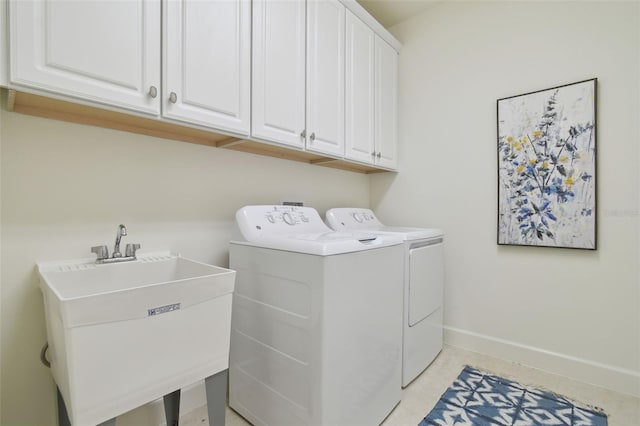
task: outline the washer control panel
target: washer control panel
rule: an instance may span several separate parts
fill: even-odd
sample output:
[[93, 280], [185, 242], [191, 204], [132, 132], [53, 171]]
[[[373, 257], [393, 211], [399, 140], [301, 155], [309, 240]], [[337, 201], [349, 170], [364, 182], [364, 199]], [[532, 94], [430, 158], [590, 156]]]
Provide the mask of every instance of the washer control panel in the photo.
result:
[[302, 207], [288, 206], [269, 206], [273, 207], [264, 212], [264, 216], [270, 224], [274, 224], [283, 223], [292, 226], [307, 223], [309, 223], [309, 212], [305, 211]]
[[307, 207], [272, 205], [262, 205], [258, 206], [246, 206], [236, 212], [236, 220], [239, 228], [245, 238], [249, 241], [253, 241], [252, 238], [261, 237], [272, 235], [319, 233], [329, 232], [333, 231], [326, 226], [315, 209]]

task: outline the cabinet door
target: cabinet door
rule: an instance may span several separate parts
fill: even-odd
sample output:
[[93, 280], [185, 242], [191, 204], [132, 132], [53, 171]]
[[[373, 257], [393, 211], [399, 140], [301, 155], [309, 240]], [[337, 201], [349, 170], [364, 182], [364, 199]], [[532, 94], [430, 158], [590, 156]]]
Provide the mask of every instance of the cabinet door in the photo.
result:
[[396, 51], [376, 34], [375, 41], [375, 129], [374, 133], [375, 137], [376, 164], [380, 166], [393, 169], [397, 168], [397, 76], [398, 56]]
[[345, 158], [369, 163], [373, 163], [374, 151], [374, 35], [372, 30], [351, 12], [347, 11], [346, 20], [346, 144]]
[[253, 0], [252, 65], [252, 137], [302, 148], [304, 144], [303, 134], [305, 122], [305, 2], [286, 0]]
[[163, 17], [164, 23], [162, 113], [165, 117], [245, 135], [249, 135], [250, 89], [250, 0], [203, 1], [199, 0], [165, 0]]
[[306, 144], [307, 150], [339, 156], [344, 156], [345, 88], [345, 65], [344, 61], [345, 43], [345, 6], [337, 0], [315, 0], [307, 3], [307, 51]]
[[105, 104], [153, 114], [159, 114], [160, 66], [160, 2], [153, 0], [94, 1], [46, 0], [34, 1], [10, 0], [10, 83], [14, 86], [60, 94]]

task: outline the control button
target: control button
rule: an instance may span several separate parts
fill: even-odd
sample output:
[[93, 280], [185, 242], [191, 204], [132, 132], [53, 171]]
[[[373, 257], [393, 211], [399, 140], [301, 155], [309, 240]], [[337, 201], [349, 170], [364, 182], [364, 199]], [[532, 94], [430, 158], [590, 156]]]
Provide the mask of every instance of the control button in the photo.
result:
[[268, 221], [272, 223], [275, 223], [275, 218], [270, 214], [268, 214], [267, 217]]
[[307, 222], [309, 222], [309, 219], [305, 216], [301, 214], [300, 217], [301, 220], [306, 223]]
[[286, 223], [289, 225], [293, 225], [295, 224], [295, 220], [294, 219], [289, 212], [285, 212], [282, 216], [285, 223]]
[[363, 222], [363, 218], [361, 214], [356, 212], [352, 214], [354, 219], [358, 222], [361, 223]]

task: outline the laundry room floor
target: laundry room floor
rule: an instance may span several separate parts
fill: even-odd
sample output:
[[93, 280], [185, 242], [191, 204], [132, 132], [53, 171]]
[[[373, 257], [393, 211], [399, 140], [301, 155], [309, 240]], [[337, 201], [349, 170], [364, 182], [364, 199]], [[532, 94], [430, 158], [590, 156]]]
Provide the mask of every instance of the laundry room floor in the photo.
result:
[[[532, 386], [560, 394], [582, 405], [589, 405], [601, 408], [608, 416], [608, 426], [633, 426], [640, 425], [640, 399], [563, 377], [488, 356], [445, 345], [444, 349], [428, 369], [424, 372], [403, 391], [402, 400], [381, 426], [417, 426], [459, 374], [466, 365], [516, 381], [524, 385]], [[189, 413], [181, 419], [181, 426], [201, 426], [207, 424], [206, 407], [202, 407]], [[246, 426], [250, 424], [232, 410], [227, 407], [226, 426]]]

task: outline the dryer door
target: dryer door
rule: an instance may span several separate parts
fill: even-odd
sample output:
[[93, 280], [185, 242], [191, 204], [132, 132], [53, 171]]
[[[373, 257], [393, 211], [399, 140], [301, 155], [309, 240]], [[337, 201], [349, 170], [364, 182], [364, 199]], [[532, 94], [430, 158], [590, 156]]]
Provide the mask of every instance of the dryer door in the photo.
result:
[[408, 305], [409, 325], [410, 327], [418, 323], [442, 306], [443, 298], [443, 241], [441, 238], [435, 240], [416, 243], [409, 248], [409, 280]]

